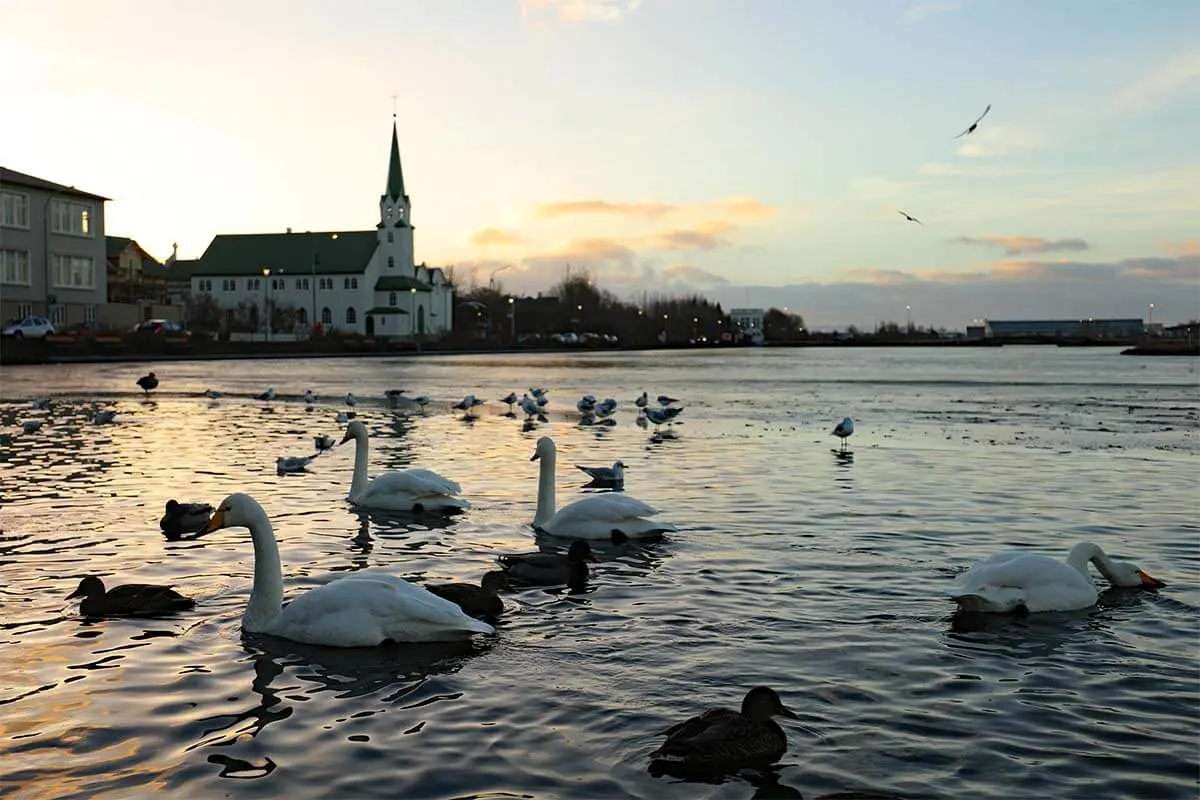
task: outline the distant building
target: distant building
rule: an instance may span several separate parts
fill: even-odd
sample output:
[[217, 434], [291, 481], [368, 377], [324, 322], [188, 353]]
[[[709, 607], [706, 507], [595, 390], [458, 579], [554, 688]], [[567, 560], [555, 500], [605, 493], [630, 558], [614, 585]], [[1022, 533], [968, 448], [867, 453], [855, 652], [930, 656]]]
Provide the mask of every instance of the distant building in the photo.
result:
[[748, 340], [757, 344], [764, 341], [763, 325], [765, 314], [764, 310], [760, 308], [736, 308], [730, 310], [729, 314], [733, 334], [737, 340]]
[[132, 238], [106, 236], [108, 302], [130, 304], [163, 304], [167, 301], [166, 274], [163, 265], [146, 251]]
[[7, 319], [35, 314], [47, 316], [57, 327], [99, 319], [107, 300], [106, 241], [104, 231], [104, 204], [107, 198], [0, 166], [0, 317]]
[[453, 289], [440, 269], [415, 264], [410, 199], [404, 187], [396, 128], [394, 124], [385, 194], [379, 200], [380, 220], [375, 230], [245, 234], [217, 235], [198, 261], [187, 264], [176, 260], [167, 267], [172, 284], [186, 271], [191, 294], [210, 294], [229, 319], [238, 307], [253, 308], [256, 319], [271, 319], [274, 330], [283, 312], [303, 328], [319, 323], [325, 332], [338, 331], [382, 337], [436, 336], [451, 329], [453, 317]]
[[1073, 338], [1126, 338], [1140, 335], [1145, 331], [1144, 321], [1140, 319], [1109, 319], [1087, 318], [1074, 320], [983, 320], [984, 338], [1026, 337]]

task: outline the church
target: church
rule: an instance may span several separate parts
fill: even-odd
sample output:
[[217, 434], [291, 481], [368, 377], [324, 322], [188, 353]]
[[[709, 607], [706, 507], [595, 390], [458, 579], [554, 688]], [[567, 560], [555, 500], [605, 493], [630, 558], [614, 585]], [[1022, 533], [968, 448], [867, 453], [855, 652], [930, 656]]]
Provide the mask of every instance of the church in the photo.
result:
[[273, 333], [291, 334], [293, 330], [308, 330], [314, 320], [323, 333], [352, 333], [381, 338], [435, 337], [452, 330], [453, 292], [442, 270], [415, 264], [411, 203], [404, 186], [396, 126], [394, 121], [386, 189], [379, 202], [380, 219], [375, 230], [273, 233], [216, 235], [200, 259], [189, 264], [191, 294], [209, 294], [229, 317], [237, 308], [250, 309], [264, 331], [267, 318], [272, 319]]

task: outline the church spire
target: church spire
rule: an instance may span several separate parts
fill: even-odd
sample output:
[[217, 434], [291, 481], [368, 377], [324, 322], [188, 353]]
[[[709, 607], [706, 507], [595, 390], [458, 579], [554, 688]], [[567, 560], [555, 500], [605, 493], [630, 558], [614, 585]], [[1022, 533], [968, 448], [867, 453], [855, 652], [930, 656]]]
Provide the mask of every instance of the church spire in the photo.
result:
[[393, 123], [393, 132], [387, 182], [386, 198], [398, 201], [406, 197], [404, 185], [399, 150], [396, 124], [394, 116]]

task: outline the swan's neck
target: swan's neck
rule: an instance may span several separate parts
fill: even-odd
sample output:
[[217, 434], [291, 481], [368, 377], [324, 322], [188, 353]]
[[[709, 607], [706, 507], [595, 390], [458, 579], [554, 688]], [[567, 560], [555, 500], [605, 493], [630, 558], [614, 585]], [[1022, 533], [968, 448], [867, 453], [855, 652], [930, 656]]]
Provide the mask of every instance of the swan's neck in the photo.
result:
[[358, 497], [366, 490], [369, 482], [367, 471], [369, 444], [367, 437], [363, 436], [355, 436], [355, 460], [350, 495], [351, 499]]
[[1087, 542], [1082, 542], [1073, 547], [1067, 559], [1067, 563], [1090, 580], [1091, 576], [1088, 569], [1088, 562], [1094, 563], [1103, 575], [1111, 580], [1113, 569], [1112, 562], [1098, 545]]
[[555, 515], [556, 507], [555, 480], [556, 462], [556, 456], [552, 454], [539, 458], [540, 468], [537, 507], [533, 523], [534, 527], [539, 527]]
[[248, 525], [254, 548], [254, 575], [252, 591], [243, 619], [243, 628], [250, 632], [262, 631], [281, 611], [283, 595], [281, 564], [277, 544], [271, 524], [265, 512], [259, 509]]

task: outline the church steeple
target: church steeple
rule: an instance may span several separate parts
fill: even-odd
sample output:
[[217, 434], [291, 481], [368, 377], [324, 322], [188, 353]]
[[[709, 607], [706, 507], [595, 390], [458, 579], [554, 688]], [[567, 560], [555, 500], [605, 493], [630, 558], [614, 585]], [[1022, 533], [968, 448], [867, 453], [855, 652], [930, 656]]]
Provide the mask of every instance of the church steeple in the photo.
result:
[[385, 197], [395, 202], [407, 197], [405, 193], [399, 149], [396, 123], [394, 118], [386, 193]]

